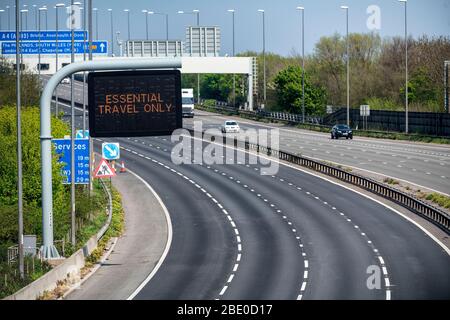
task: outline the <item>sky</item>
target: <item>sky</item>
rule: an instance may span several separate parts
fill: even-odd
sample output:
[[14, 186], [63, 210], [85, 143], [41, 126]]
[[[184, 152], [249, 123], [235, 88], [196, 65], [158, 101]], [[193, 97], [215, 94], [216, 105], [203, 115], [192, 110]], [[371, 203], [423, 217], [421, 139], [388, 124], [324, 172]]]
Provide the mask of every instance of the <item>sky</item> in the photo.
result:
[[[262, 50], [262, 15], [257, 9], [265, 9], [266, 37], [266, 50], [286, 56], [294, 52], [301, 52], [301, 13], [295, 8], [302, 5], [305, 9], [305, 54], [313, 53], [315, 43], [323, 36], [329, 36], [335, 33], [346, 34], [346, 20], [345, 11], [339, 7], [343, 5], [349, 6], [349, 32], [371, 32], [367, 26], [367, 19], [372, 16], [366, 12], [369, 6], [374, 5], [380, 9], [379, 27], [376, 31], [383, 37], [404, 36], [404, 4], [394, 0], [225, 0], [93, 0], [93, 6], [98, 8], [99, 40], [110, 40], [110, 16], [107, 8], [113, 9], [114, 32], [120, 31], [122, 40], [127, 37], [127, 16], [123, 9], [130, 9], [131, 36], [134, 41], [146, 38], [144, 9], [169, 14], [169, 39], [185, 40], [185, 27], [196, 24], [196, 16], [192, 14], [176, 14], [180, 10], [191, 13], [194, 8], [200, 10], [200, 26], [220, 26], [222, 38], [220, 55], [232, 55], [232, 15], [226, 10], [235, 9], [235, 33], [236, 53], [249, 50], [258, 52]], [[425, 34], [431, 36], [450, 36], [450, 0], [408, 0], [408, 34], [416, 38]], [[48, 17], [49, 29], [55, 29], [55, 3], [71, 4], [69, 0], [20, 0], [20, 6], [28, 5], [28, 29], [35, 29], [35, 15], [32, 5], [40, 6], [45, 5], [49, 8]], [[149, 16], [149, 30], [151, 39], [165, 39], [165, 23], [164, 16]], [[0, 29], [7, 30], [7, 12], [0, 12]], [[6, 9], [7, 5], [14, 6], [15, 0], [0, 0], [0, 9]], [[65, 24], [66, 16], [60, 10], [60, 26]], [[15, 21], [11, 18], [12, 26]]]

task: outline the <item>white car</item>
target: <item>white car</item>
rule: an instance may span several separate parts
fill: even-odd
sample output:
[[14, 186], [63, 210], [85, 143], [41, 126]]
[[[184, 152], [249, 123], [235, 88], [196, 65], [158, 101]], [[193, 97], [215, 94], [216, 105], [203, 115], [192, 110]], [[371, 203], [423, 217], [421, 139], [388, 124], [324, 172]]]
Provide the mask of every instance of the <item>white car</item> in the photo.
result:
[[235, 121], [225, 121], [225, 122], [221, 129], [223, 133], [239, 133], [240, 129], [240, 128], [237, 122]]
[[61, 84], [70, 84], [71, 83], [71, 79], [68, 77], [64, 78], [61, 82]]

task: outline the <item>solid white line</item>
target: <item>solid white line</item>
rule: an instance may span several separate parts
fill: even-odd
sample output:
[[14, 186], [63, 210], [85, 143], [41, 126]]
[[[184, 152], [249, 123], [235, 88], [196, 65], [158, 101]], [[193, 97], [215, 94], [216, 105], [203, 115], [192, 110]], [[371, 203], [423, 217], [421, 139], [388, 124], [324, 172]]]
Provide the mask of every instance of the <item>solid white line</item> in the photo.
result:
[[166, 219], [168, 231], [167, 240], [165, 248], [161, 257], [156, 265], [151, 272], [147, 277], [135, 290], [126, 300], [132, 300], [147, 284], [153, 277], [159, 269], [163, 263], [169, 251], [172, 241], [173, 234], [172, 225], [169, 213], [167, 209], [162, 200], [152, 187], [142, 178], [138, 175], [129, 169], [126, 170], [132, 174], [146, 185], [146, 187], [150, 190], [157, 200], [163, 209]]

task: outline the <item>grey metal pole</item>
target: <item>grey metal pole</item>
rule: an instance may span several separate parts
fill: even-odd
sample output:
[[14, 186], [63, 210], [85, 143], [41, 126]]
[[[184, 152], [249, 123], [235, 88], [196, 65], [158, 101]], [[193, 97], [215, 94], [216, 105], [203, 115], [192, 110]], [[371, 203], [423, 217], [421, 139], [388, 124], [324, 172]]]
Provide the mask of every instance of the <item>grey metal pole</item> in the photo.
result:
[[113, 25], [113, 14], [112, 9], [108, 9], [108, 10], [110, 13], [110, 24], [111, 40], [111, 56], [114, 56], [114, 42]]
[[6, 6], [6, 8], [8, 12], [8, 17], [7, 15], [8, 23], [8, 30], [11, 30], [11, 21], [10, 10], [10, 6]]
[[0, 9], [0, 30], [2, 30], [2, 13], [6, 12], [4, 11], [6, 10]]
[[[92, 48], [93, 38], [93, 27], [92, 14], [94, 9], [93, 6], [93, 0], [88, 0], [88, 10], [87, 8], [88, 16], [88, 24], [89, 46], [89, 61], [93, 60]], [[90, 196], [93, 191], [93, 184], [92, 173], [94, 169], [93, 166], [93, 145], [91, 136], [89, 134], [89, 168], [90, 172], [89, 177], [89, 188]], [[97, 36], [96, 34], [97, 41], [98, 39], [98, 10], [99, 9], [95, 10], [96, 16], [96, 30]], [[85, 118], [85, 110], [83, 110], [83, 115]]]
[[[74, 91], [73, 93], [74, 85], [74, 73], [71, 76], [71, 174], [71, 236], [71, 243], [74, 248], [76, 244], [76, 234], [75, 211], [75, 149], [75, 118]], [[74, 23], [73, 18], [74, 4], [74, 0], [71, 0], [71, 63], [75, 63], [74, 54]]]
[[304, 124], [305, 122], [305, 65], [304, 46], [304, 8], [302, 11], [302, 120]]
[[124, 12], [128, 13], [127, 14], [127, 34], [128, 36], [126, 44], [127, 58], [129, 55], [129, 49], [130, 33], [130, 10], [128, 9], [124, 9]]
[[263, 108], [265, 108], [266, 102], [266, 97], [267, 99], [266, 92], [266, 66], [265, 47], [265, 11], [261, 9], [257, 10], [262, 13], [263, 33], [263, 97], [264, 103]]
[[[86, 2], [88, 0], [84, 0], [83, 3], [83, 55], [83, 61], [86, 61], [86, 43], [87, 45], [86, 38], [86, 15], [89, 10], [87, 9]], [[83, 72], [83, 93], [82, 91], [83, 97], [82, 99], [83, 103], [83, 107], [82, 124], [83, 136], [86, 129], [86, 114], [85, 116], [86, 108], [85, 90], [86, 88], [86, 74], [87, 73]]]
[[21, 124], [21, 102], [20, 69], [21, 65], [20, 56], [20, 16], [19, 0], [16, 0], [16, 40], [16, 91], [17, 135], [17, 153], [18, 181], [17, 185], [18, 191], [18, 243], [19, 265], [20, 278], [24, 278], [24, 263], [23, 240], [23, 188], [22, 157], [22, 147]]
[[149, 29], [148, 20], [148, 11], [146, 10], [142, 10], [142, 12], [143, 12], [145, 16], [146, 28], [146, 39], [148, 42], [149, 38], [149, 32], [148, 27]]
[[128, 70], [151, 69], [170, 69], [181, 68], [181, 58], [156, 59], [125, 59], [103, 60], [83, 62], [75, 62], [61, 69], [50, 78], [45, 87], [41, 96], [40, 105], [40, 135], [41, 153], [42, 197], [43, 245], [41, 248], [41, 254], [44, 259], [52, 259], [59, 258], [58, 252], [53, 243], [53, 237], [52, 174], [51, 113], [50, 115], [52, 97], [53, 91], [62, 79], [76, 72], [89, 71], [112, 70]]
[[[227, 11], [232, 13], [232, 56], [235, 57], [235, 11], [234, 9], [230, 9]], [[236, 82], [235, 75], [233, 72], [233, 107], [237, 106], [236, 105]]]
[[347, 52], [347, 125], [350, 126], [350, 67], [349, 62], [350, 58], [349, 53], [349, 19], [348, 15], [349, 15], [348, 9], [347, 8], [346, 15], [346, 21], [347, 19], [346, 26], [347, 24], [346, 30], [347, 36], [346, 34]]
[[165, 14], [166, 18], [166, 40], [169, 40], [169, 21], [168, 14]]
[[[64, 4], [56, 4], [55, 8], [56, 12], [56, 50], [55, 54], [56, 72], [57, 72], [59, 67], [58, 64], [58, 57], [59, 55], [58, 50], [59, 52], [58, 37], [59, 25], [58, 8], [64, 6]], [[57, 86], [55, 89], [55, 116], [58, 117], [58, 95]]]
[[95, 11], [95, 15], [96, 31], [96, 39], [98, 42], [98, 10], [99, 9], [95, 8], [97, 10], [93, 10]]
[[347, 79], [347, 125], [350, 126], [350, 90], [349, 61], [349, 11], [349, 7], [347, 6], [341, 6], [341, 10], [342, 9], [346, 10], [346, 59]]
[[409, 91], [408, 84], [408, 41], [407, 14], [407, 1], [404, 1], [405, 17], [405, 113], [405, 131], [407, 135], [409, 132], [409, 99], [408, 95]]
[[33, 5], [33, 6], [35, 9], [35, 30], [37, 30], [38, 19], [37, 14], [38, 16], [38, 10], [37, 5]]

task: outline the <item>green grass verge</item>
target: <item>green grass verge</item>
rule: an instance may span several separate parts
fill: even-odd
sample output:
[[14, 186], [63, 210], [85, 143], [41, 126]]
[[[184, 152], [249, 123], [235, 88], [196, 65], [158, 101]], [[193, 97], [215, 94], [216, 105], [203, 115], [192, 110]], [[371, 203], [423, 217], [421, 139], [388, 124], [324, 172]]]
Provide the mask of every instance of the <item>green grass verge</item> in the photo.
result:
[[450, 197], [448, 197], [438, 193], [431, 193], [426, 196], [425, 199], [433, 202], [434, 203], [438, 204], [438, 205], [447, 209], [450, 209]]

